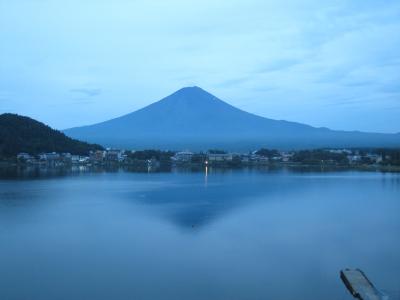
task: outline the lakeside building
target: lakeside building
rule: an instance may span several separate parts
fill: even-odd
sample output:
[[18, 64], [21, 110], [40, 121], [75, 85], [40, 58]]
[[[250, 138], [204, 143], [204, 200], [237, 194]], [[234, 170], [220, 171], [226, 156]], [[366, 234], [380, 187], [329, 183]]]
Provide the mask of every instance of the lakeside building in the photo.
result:
[[268, 157], [263, 156], [255, 154], [252, 154], [250, 157], [250, 163], [257, 164], [266, 164], [270, 161]]
[[97, 150], [98, 151], [91, 152], [90, 155], [90, 161], [92, 161], [94, 163], [102, 163], [104, 159], [105, 155], [105, 151]]
[[208, 153], [207, 155], [209, 163], [215, 162], [219, 162], [232, 161], [234, 155], [230, 153]]
[[78, 155], [73, 155], [72, 154], [71, 159], [72, 164], [78, 164], [80, 159], [80, 156]]
[[110, 151], [106, 151], [105, 156], [105, 161], [110, 162], [117, 162], [119, 161], [120, 153], [119, 151], [115, 150], [108, 150]]
[[126, 159], [127, 155], [125, 155], [125, 151], [123, 150], [111, 149], [107, 149], [104, 153], [104, 160], [105, 162], [114, 163], [122, 162]]
[[33, 163], [35, 160], [35, 158], [29, 154], [27, 153], [19, 153], [17, 156], [17, 161], [22, 162], [29, 163]]
[[263, 156], [256, 153], [259, 151], [252, 151], [250, 154], [246, 155], [242, 155], [241, 158], [242, 162], [244, 162], [243, 158], [245, 158], [245, 161], [251, 164], [254, 164], [262, 162], [267, 162], [269, 159], [265, 156]]
[[53, 152], [49, 153], [45, 153], [39, 154], [39, 160], [49, 162], [55, 161], [59, 160], [61, 156], [57, 153], [56, 152]]
[[246, 164], [250, 162], [251, 158], [252, 157], [248, 154], [242, 154], [240, 157], [241, 161]]
[[153, 169], [160, 167], [160, 162], [153, 158], [146, 161], [146, 162], [148, 170], [149, 172], [152, 168]]
[[109, 163], [115, 163], [122, 162], [126, 159], [127, 155], [126, 155], [124, 150], [108, 149], [104, 151], [100, 150], [95, 151], [90, 153], [90, 160], [91, 162], [96, 164]]
[[340, 154], [344, 154], [351, 155], [352, 153], [352, 151], [348, 149], [331, 149], [327, 151], [331, 152], [329, 153]]
[[[130, 157], [130, 153], [123, 150], [109, 149], [90, 152], [90, 156], [71, 155], [70, 153], [59, 153], [53, 152], [36, 155], [32, 155], [24, 152], [19, 153], [16, 157], [17, 162], [21, 164], [45, 164], [53, 166], [78, 165], [95, 165], [118, 164], [129, 165], [140, 164], [155, 167], [160, 163], [170, 163], [178, 165], [181, 164], [186, 165], [191, 164], [195, 165], [236, 166], [240, 165], [247, 166], [252, 166], [274, 164], [288, 164], [292, 163], [297, 164], [314, 164], [318, 163], [327, 164], [346, 164], [354, 166], [363, 165], [384, 165], [391, 164], [391, 155], [373, 150], [368, 151], [362, 150], [352, 150], [350, 155], [347, 149], [335, 150], [323, 149], [319, 150], [280, 152], [275, 150], [255, 151], [247, 153], [227, 153], [221, 150], [211, 150], [207, 153], [201, 152], [196, 153], [188, 151], [175, 152], [167, 151], [148, 150], [143, 157], [142, 153], [136, 158]], [[394, 165], [398, 162], [394, 160]]]
[[189, 151], [180, 151], [182, 152], [178, 152], [172, 157], [171, 158], [172, 161], [183, 163], [186, 162], [191, 162], [192, 158], [194, 154], [195, 153], [193, 153]]
[[361, 162], [362, 158], [361, 155], [355, 154], [357, 155], [348, 155], [347, 158], [349, 162], [353, 164], [356, 163]]
[[62, 153], [60, 157], [60, 161], [64, 163], [65, 164], [71, 164], [72, 162], [72, 155], [69, 153]]
[[81, 156], [79, 160], [79, 164], [88, 164], [90, 162], [90, 158], [85, 156]]
[[384, 160], [383, 159], [381, 155], [368, 153], [366, 156], [366, 158], [370, 160], [372, 162], [376, 163], [380, 163]]
[[294, 155], [294, 153], [282, 152], [280, 152], [281, 157], [281, 161], [284, 162], [289, 162], [292, 158]]

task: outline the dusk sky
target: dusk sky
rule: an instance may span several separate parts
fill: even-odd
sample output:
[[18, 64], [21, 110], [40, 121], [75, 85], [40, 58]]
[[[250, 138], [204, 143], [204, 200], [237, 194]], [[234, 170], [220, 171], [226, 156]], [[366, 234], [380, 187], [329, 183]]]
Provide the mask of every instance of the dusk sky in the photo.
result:
[[160, 99], [185, 86], [199, 86], [227, 102], [244, 110], [270, 118], [294, 121], [337, 129], [383, 132], [400, 132], [400, 1], [355, 0], [329, 1], [314, 0], [292, 1], [243, 0], [219, 1], [182, 1], [74, 0], [62, 1], [40, 0], [0, 0], [0, 113], [9, 112], [30, 116], [58, 129], [96, 123], [131, 112]]

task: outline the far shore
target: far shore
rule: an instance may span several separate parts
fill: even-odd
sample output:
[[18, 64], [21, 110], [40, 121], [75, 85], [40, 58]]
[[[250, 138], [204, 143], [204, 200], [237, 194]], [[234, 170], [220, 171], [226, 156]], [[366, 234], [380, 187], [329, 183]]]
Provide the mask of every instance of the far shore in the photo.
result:
[[400, 166], [386, 165], [350, 165], [322, 164], [313, 164], [291, 163], [276, 162], [259, 165], [255, 165], [245, 164], [233, 166], [226, 164], [221, 164], [207, 165], [199, 163], [188, 163], [176, 165], [169, 163], [163, 163], [152, 166], [145, 164], [145, 162], [137, 164], [111, 163], [99, 165], [93, 164], [78, 164], [58, 165], [38, 164], [34, 165], [7, 161], [0, 161], [0, 172], [3, 170], [41, 170], [69, 170], [74, 171], [78, 170], [88, 172], [109, 171], [122, 170], [132, 172], [146, 172], [150, 173], [179, 171], [202, 172], [216, 170], [239, 170], [243, 169], [254, 170], [274, 170], [285, 169], [300, 172], [326, 172], [349, 171], [384, 172], [400, 173]]

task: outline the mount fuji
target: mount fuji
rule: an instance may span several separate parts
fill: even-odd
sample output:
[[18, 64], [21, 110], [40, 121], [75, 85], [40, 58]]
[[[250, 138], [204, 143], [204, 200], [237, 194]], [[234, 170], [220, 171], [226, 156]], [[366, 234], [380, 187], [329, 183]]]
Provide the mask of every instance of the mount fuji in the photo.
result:
[[139, 149], [152, 148], [177, 150], [182, 149], [205, 150], [212, 148], [220, 148], [235, 151], [241, 151], [265, 147], [283, 149], [297, 149], [329, 147], [400, 147], [400, 134], [367, 133], [355, 131], [337, 131], [324, 128], [318, 128], [299, 123], [266, 118], [243, 111], [227, 103], [198, 87], [185, 87], [166, 97], [161, 100], [129, 114], [94, 125], [72, 128], [63, 132], [70, 137], [105, 146], [127, 149]]

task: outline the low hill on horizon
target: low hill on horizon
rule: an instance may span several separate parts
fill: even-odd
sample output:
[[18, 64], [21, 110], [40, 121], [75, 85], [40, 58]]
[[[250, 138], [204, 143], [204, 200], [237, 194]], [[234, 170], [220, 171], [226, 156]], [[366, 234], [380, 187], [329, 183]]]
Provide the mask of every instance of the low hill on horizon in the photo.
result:
[[31, 118], [10, 113], [0, 114], [0, 157], [11, 157], [15, 156], [19, 153], [24, 152], [31, 154], [38, 154], [44, 152], [67, 152], [74, 154], [84, 155], [89, 153], [92, 150], [104, 149], [99, 145], [89, 144], [85, 142], [78, 141], [66, 136], [65, 134]]
[[336, 131], [325, 128], [317, 128], [300, 123], [269, 119], [243, 111], [227, 103], [198, 87], [185, 87], [161, 100], [129, 114], [107, 121], [93, 125], [73, 128], [64, 131], [68, 136], [82, 140], [107, 146], [129, 149], [140, 149], [153, 148], [177, 150], [181, 149], [202, 150], [213, 148], [219, 148], [237, 151], [262, 148], [295, 149], [330, 147], [400, 147], [400, 134], [367, 133], [352, 131]]

